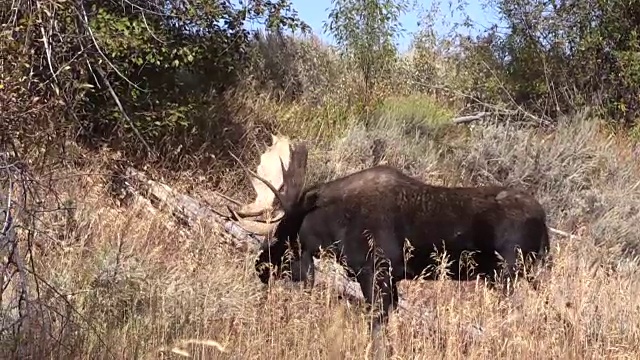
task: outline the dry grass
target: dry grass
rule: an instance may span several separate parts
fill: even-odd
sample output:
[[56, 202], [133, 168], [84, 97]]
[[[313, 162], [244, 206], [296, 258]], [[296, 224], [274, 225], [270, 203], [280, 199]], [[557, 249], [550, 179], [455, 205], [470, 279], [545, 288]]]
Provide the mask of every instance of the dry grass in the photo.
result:
[[[531, 186], [548, 209], [551, 224], [581, 233], [581, 242], [553, 237], [555, 264], [548, 283], [539, 294], [523, 285], [510, 301], [500, 302], [496, 294], [475, 283], [461, 284], [448, 281], [403, 283], [400, 291], [412, 306], [393, 314], [388, 337], [398, 359], [464, 358], [640, 358], [640, 288], [635, 250], [639, 245], [640, 224], [638, 212], [640, 172], [632, 157], [623, 156], [629, 144], [609, 140], [596, 123], [577, 122], [564, 125], [551, 135], [507, 126], [444, 130], [440, 121], [427, 121], [417, 127], [401, 115], [385, 114], [377, 125], [350, 128], [342, 139], [312, 149], [310, 171], [313, 179], [326, 179], [372, 165], [379, 138], [386, 144], [379, 160], [400, 167], [431, 182], [447, 184], [498, 182]], [[14, 350], [23, 358], [182, 358], [187, 355], [205, 359], [322, 358], [364, 358], [368, 343], [367, 326], [361, 306], [340, 299], [328, 289], [318, 289], [310, 295], [278, 283], [266, 294], [253, 272], [254, 254], [242, 253], [230, 246], [224, 235], [206, 226], [184, 229], [163, 212], [151, 212], [144, 202], [120, 209], [109, 199], [103, 176], [88, 176], [57, 181], [56, 190], [77, 204], [73, 227], [53, 226], [54, 216], [44, 217], [37, 238], [48, 245], [37, 249], [34, 257], [39, 274], [56, 292], [41, 283], [41, 305], [15, 348], [15, 338], [3, 337], [5, 359]], [[482, 336], [473, 336], [474, 328], [482, 328]]]

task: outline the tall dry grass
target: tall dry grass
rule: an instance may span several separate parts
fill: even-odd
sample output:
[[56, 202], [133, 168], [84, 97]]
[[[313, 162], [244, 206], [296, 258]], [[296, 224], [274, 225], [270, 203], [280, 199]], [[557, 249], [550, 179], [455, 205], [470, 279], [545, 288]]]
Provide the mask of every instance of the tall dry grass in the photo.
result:
[[[554, 265], [548, 281], [539, 294], [522, 285], [511, 300], [504, 301], [481, 284], [444, 281], [403, 283], [400, 292], [411, 306], [393, 313], [386, 341], [393, 346], [395, 359], [461, 358], [532, 358], [537, 359], [636, 358], [640, 356], [640, 313], [637, 252], [640, 230], [638, 215], [640, 170], [628, 151], [630, 144], [620, 137], [610, 137], [596, 122], [576, 121], [562, 124], [556, 132], [548, 133], [506, 125], [495, 126], [451, 127], [441, 120], [445, 115], [424, 106], [419, 117], [392, 104], [380, 112], [376, 122], [346, 128], [345, 135], [329, 144], [311, 146], [309, 177], [319, 182], [378, 163], [389, 163], [430, 182], [450, 185], [500, 183], [532, 188], [548, 210], [551, 225], [577, 233], [581, 240], [552, 237]], [[2, 335], [2, 358], [180, 358], [186, 355], [203, 359], [330, 358], [363, 359], [369, 339], [362, 305], [341, 300], [331, 289], [317, 288], [311, 295], [277, 282], [266, 293], [253, 272], [254, 254], [235, 249], [223, 233], [204, 225], [186, 229], [164, 211], [154, 211], [143, 201], [119, 208], [109, 195], [103, 164], [98, 161], [89, 168], [75, 169], [75, 173], [94, 174], [75, 177], [69, 168], [60, 169], [51, 183], [59, 197], [76, 206], [75, 213], [62, 215], [55, 212], [40, 215], [34, 258], [41, 296], [20, 336]], [[207, 199], [207, 191], [199, 190], [199, 196]], [[179, 189], [186, 184], [173, 183]]]

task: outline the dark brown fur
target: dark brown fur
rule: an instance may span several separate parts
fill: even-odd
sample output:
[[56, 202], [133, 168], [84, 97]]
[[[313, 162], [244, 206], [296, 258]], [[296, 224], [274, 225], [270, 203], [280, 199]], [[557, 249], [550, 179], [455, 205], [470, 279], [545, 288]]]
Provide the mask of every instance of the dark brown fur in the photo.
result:
[[[285, 185], [292, 177], [280, 198], [286, 213], [275, 231], [275, 243], [265, 246], [256, 263], [256, 268], [262, 282], [268, 283], [270, 271], [261, 267], [262, 263], [272, 263], [280, 275], [285, 268], [291, 270], [293, 281], [304, 281], [309, 286], [313, 286], [313, 257], [318, 256], [321, 249], [332, 251], [351, 275], [360, 283], [364, 296], [370, 305], [381, 296], [384, 311], [374, 319], [375, 326], [387, 321], [389, 309], [398, 303], [397, 282], [407, 278], [411, 279], [433, 270], [437, 263], [432, 254], [446, 250], [451, 263], [449, 270], [454, 279], [467, 280], [482, 274], [495, 281], [494, 271], [500, 271], [499, 260], [493, 253], [499, 253], [507, 265], [505, 273], [510, 280], [516, 272], [517, 253], [515, 248], [520, 248], [525, 258], [531, 257], [544, 258], [550, 249], [545, 211], [535, 198], [518, 190], [502, 187], [444, 187], [428, 185], [389, 166], [377, 166], [325, 183], [316, 185], [302, 191], [300, 178], [305, 178], [301, 160], [296, 162], [295, 157], [307, 156], [306, 148], [293, 155], [291, 167], [285, 177]], [[468, 267], [459, 259], [463, 252], [478, 252], [472, 257], [476, 264], [474, 269]], [[414, 247], [409, 257], [405, 253], [405, 239]], [[288, 260], [282, 260], [288, 247], [294, 256]], [[374, 282], [373, 276], [376, 271], [380, 272]]]

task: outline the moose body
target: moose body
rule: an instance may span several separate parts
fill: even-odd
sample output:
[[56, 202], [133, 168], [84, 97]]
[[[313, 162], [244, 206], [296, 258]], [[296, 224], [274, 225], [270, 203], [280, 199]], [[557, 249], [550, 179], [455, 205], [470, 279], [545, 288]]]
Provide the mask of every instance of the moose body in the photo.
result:
[[[533, 257], [542, 260], [549, 251], [549, 239], [545, 211], [535, 198], [518, 190], [504, 187], [445, 187], [426, 184], [390, 166], [375, 166], [329, 182], [301, 189], [306, 165], [306, 147], [293, 151], [289, 170], [282, 168], [284, 179], [283, 191], [276, 193], [284, 208], [284, 215], [275, 227], [273, 244], [265, 244], [256, 262], [256, 269], [262, 282], [267, 284], [272, 273], [264, 264], [272, 264], [278, 275], [289, 268], [293, 281], [304, 281], [309, 286], [313, 286], [314, 271], [313, 258], [319, 256], [321, 250], [330, 250], [360, 285], [365, 298], [370, 305], [382, 299], [382, 311], [374, 320], [374, 329], [388, 318], [388, 312], [398, 303], [397, 282], [423, 276], [433, 279], [439, 259], [432, 254], [446, 251], [449, 262], [448, 271], [453, 278], [459, 280], [471, 280], [482, 274], [495, 281], [495, 274], [500, 273], [502, 260], [506, 265], [503, 274], [511, 280], [517, 272], [516, 265], [520, 249], [525, 259]], [[465, 259], [461, 257], [465, 252], [470, 256]], [[291, 257], [284, 256], [291, 249]]]

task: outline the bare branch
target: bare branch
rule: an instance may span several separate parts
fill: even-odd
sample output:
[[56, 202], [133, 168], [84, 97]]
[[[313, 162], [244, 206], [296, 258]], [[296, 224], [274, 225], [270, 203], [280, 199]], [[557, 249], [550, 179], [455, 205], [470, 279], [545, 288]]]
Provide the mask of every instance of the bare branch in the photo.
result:
[[[6, 250], [8, 254], [5, 259], [0, 276], [2, 276], [2, 280], [0, 296], [0, 304], [2, 312], [9, 311], [11, 315], [12, 309], [17, 309], [17, 316], [13, 316], [9, 315], [7, 321], [12, 321], [11, 327], [15, 326], [19, 327], [27, 315], [27, 311], [29, 298], [29, 291], [27, 279], [27, 271], [19, 248], [12, 217], [14, 181], [12, 172], [17, 169], [12, 165], [6, 165], [2, 168], [8, 182], [6, 200], [6, 204], [3, 210], [5, 214], [2, 229], [2, 233], [0, 233], [0, 250]], [[16, 284], [12, 290], [12, 294], [6, 294], [5, 292], [12, 280], [13, 275], [7, 278], [4, 277], [11, 266], [15, 268], [14, 274], [17, 275]]]
[[452, 122], [456, 124], [462, 124], [469, 123], [475, 121], [480, 120], [487, 116], [491, 114], [492, 113], [486, 112], [482, 112], [474, 115], [463, 116], [452, 119]]
[[[45, 30], [44, 23], [41, 16], [41, 11], [39, 10], [38, 15], [41, 24], [40, 29], [41, 32], [47, 59], [47, 63], [55, 82], [58, 82], [56, 74], [58, 73], [53, 69], [52, 50], [51, 45], [49, 39]], [[40, 10], [41, 2], [36, 2], [36, 7]]]
[[583, 239], [580, 237], [561, 230], [555, 228], [549, 227], [549, 231], [557, 235], [569, 238], [571, 240], [577, 240], [581, 241]]
[[[479, 105], [484, 108], [492, 110], [491, 112], [482, 112], [475, 115], [464, 116], [453, 119], [453, 123], [466, 123], [478, 120], [480, 119], [473, 117], [482, 115], [481, 118], [485, 117], [492, 114], [497, 115], [516, 115], [520, 114], [524, 117], [534, 121], [539, 124], [550, 125], [551, 123], [548, 119], [544, 119], [536, 116], [527, 111], [521, 106], [516, 103], [509, 95], [511, 102], [515, 109], [510, 109], [497, 105], [484, 102], [474, 96], [466, 94], [458, 90], [444, 86], [423, 84], [425, 86], [432, 89], [441, 90], [451, 93], [462, 98], [471, 100], [473, 105]], [[455, 121], [462, 118], [463, 120]]]
[[122, 78], [135, 88], [143, 92], [147, 92], [135, 84], [117, 69], [117, 68], [108, 58], [102, 51], [94, 35], [89, 23], [83, 3], [81, 3], [82, 14], [82, 20], [83, 24], [87, 30], [98, 52], [109, 66]]
[[116, 103], [116, 104], [122, 115], [130, 125], [136, 135], [146, 148], [150, 155], [155, 156], [155, 154], [151, 148], [148, 144], [144, 139], [136, 127], [133, 122], [128, 116], [125, 111], [118, 97], [107, 78], [106, 74], [99, 67], [97, 69], [101, 76], [104, 84], [106, 85], [108, 89], [110, 94]]

